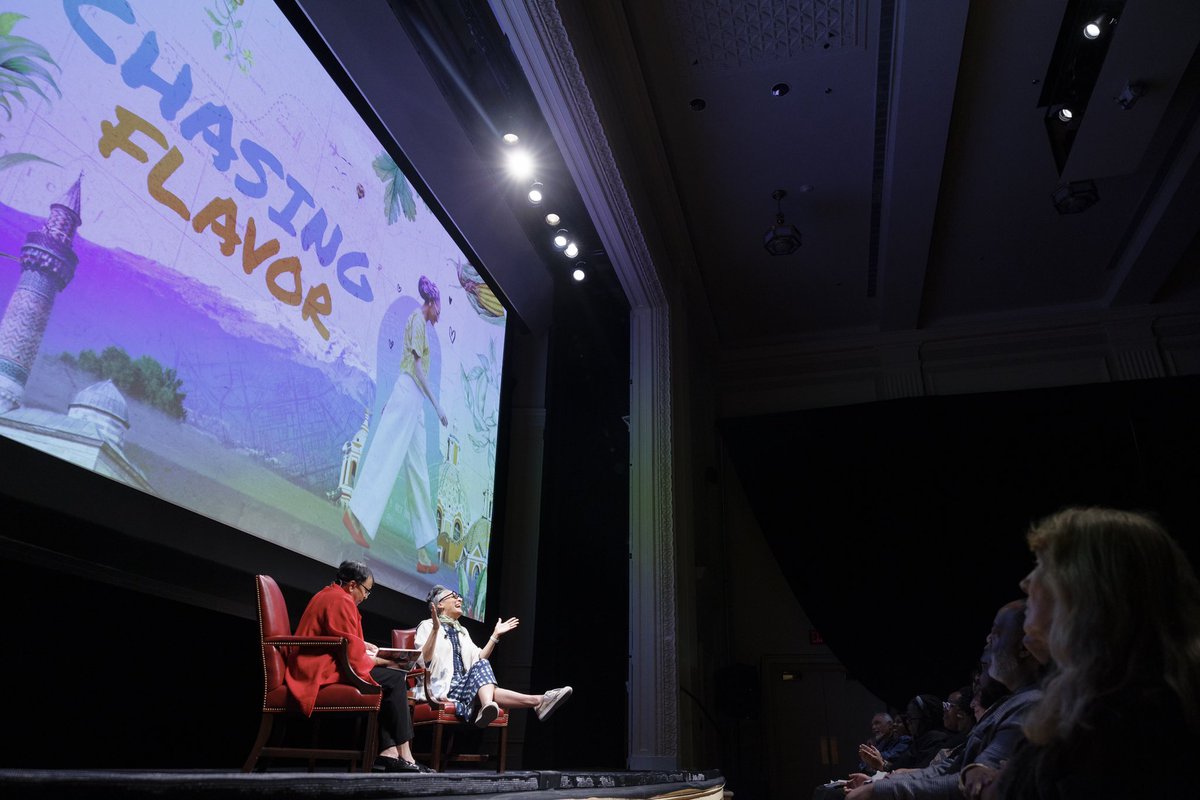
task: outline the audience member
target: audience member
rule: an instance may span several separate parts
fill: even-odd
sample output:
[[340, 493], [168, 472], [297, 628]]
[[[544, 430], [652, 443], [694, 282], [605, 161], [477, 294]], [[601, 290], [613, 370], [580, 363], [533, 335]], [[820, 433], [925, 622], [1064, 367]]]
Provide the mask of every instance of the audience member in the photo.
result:
[[1037, 524], [1027, 537], [1038, 562], [1022, 583], [1030, 604], [1025, 626], [1026, 638], [1045, 643], [1055, 668], [1045, 683], [1044, 697], [1025, 721], [1029, 743], [993, 785], [968, 785], [968, 791], [1013, 800], [1103, 800], [1152, 796], [1197, 797], [1197, 780], [1187, 768], [1200, 745], [1200, 582], [1182, 550], [1156, 522], [1140, 514], [1099, 508], [1065, 510]]
[[944, 746], [929, 763], [929, 766], [936, 766], [953, 757], [965, 743], [968, 735], [976, 720], [970, 707], [971, 688], [966, 686], [951, 693], [943, 704], [943, 725], [949, 733]]
[[906, 707], [905, 720], [912, 737], [912, 743], [908, 749], [896, 757], [880, 765], [871, 764], [877, 769], [888, 771], [899, 769], [921, 768], [927, 765], [947, 743], [950, 735], [943, 727], [942, 701], [933, 694], [924, 694], [915, 696]]
[[[377, 656], [378, 647], [364, 641], [358, 605], [368, 598], [375, 583], [370, 569], [361, 562], [345, 560], [338, 568], [334, 582], [317, 593], [307, 605], [296, 630], [296, 636], [321, 636], [342, 637], [348, 640], [348, 665], [360, 680], [382, 686], [382, 698], [379, 717], [379, 741], [382, 748], [374, 765], [376, 771], [399, 772], [429, 772], [428, 768], [415, 762], [410, 746], [413, 730], [406, 694], [406, 672], [392, 668], [396, 664]], [[285, 679], [288, 689], [306, 715], [311, 715], [319, 689], [325, 685], [346, 682], [332, 654], [307, 652], [297, 647], [297, 652], [290, 658]]]
[[[860, 759], [871, 758], [873, 763], [896, 757], [910, 747], [911, 739], [899, 717], [893, 718], [888, 712], [878, 712], [872, 717], [870, 727], [872, 732], [869, 740], [859, 746]], [[842, 788], [844, 781], [835, 781], [815, 788], [812, 800], [842, 800], [845, 793]], [[875, 771], [876, 767], [872, 766], [864, 761], [859, 761], [858, 771]]]
[[1009, 694], [1008, 688], [1001, 683], [992, 679], [987, 672], [986, 665], [982, 665], [982, 670], [976, 674], [972, 684], [973, 692], [970, 706], [977, 723], [990, 707]]
[[974, 726], [976, 720], [970, 707], [973, 692], [970, 686], [964, 686], [950, 694], [943, 704], [943, 725], [947, 731], [957, 735], [961, 741], [965, 741], [967, 735]]
[[486, 727], [498, 716], [500, 708], [533, 708], [539, 719], [545, 721], [573, 693], [570, 686], [549, 690], [542, 694], [525, 694], [498, 687], [494, 673], [488, 660], [500, 637], [518, 626], [519, 619], [498, 620], [486, 645], [481, 649], [473, 643], [468, 632], [458, 621], [463, 612], [462, 597], [448, 588], [438, 585], [433, 588], [427, 598], [432, 616], [418, 625], [415, 635], [415, 645], [422, 650], [421, 658], [429, 670], [430, 690], [438, 701], [454, 701], [456, 716], [465, 721], [473, 721], [476, 726]]
[[867, 775], [852, 776], [853, 789], [847, 796], [848, 800], [878, 797], [908, 800], [957, 800], [961, 797], [959, 773], [968, 765], [978, 763], [996, 767], [1011, 756], [1022, 737], [1021, 725], [1028, 710], [1040, 697], [1040, 691], [1036, 686], [1039, 666], [1023, 645], [1024, 601], [1017, 601], [1000, 608], [986, 641], [982, 662], [991, 678], [1011, 689], [1012, 693], [990, 707], [971, 731], [964, 746], [952, 757], [935, 766], [868, 782]]
[[891, 715], [885, 712], [878, 712], [872, 719], [871, 724], [872, 736], [870, 741], [859, 746], [860, 771], [880, 769], [882, 764], [889, 763], [907, 751], [911, 745], [912, 737], [903, 733], [901, 728], [896, 725]]

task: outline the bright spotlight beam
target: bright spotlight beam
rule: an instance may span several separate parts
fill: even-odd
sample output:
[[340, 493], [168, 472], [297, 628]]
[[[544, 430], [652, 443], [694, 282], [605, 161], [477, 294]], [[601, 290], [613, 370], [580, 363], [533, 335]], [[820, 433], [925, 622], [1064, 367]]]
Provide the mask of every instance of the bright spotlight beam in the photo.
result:
[[526, 151], [518, 149], [506, 155], [506, 169], [511, 177], [518, 180], [525, 180], [532, 177], [534, 173], [535, 165], [533, 159]]

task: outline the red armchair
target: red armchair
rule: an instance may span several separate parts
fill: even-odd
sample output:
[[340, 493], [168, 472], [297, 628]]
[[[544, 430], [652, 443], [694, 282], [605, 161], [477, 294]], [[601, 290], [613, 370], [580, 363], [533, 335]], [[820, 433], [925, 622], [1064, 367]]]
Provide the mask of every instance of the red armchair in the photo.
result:
[[[453, 754], [455, 729], [464, 724], [455, 716], [455, 702], [434, 702], [428, 683], [428, 674], [424, 669], [416, 668], [409, 672], [410, 688], [418, 680], [422, 680], [426, 701], [414, 701], [411, 707], [414, 728], [433, 727], [432, 753], [427, 756], [431, 767], [436, 773], [445, 770], [447, 762], [485, 762], [491, 760], [490, 754]], [[508, 726], [509, 716], [507, 710], [501, 709], [499, 715], [488, 727], [499, 729], [499, 751], [496, 758], [498, 774], [504, 774], [506, 766]], [[398, 648], [415, 649], [415, 628], [409, 629], [393, 629], [392, 634], [392, 646]], [[443, 742], [443, 732], [448, 730], [448, 735]]]
[[[282, 594], [272, 577], [258, 574], [256, 581], [261, 650], [264, 675], [264, 689], [261, 724], [253, 749], [243, 767], [244, 772], [252, 772], [261, 757], [305, 758], [311, 763], [316, 759], [349, 760], [351, 770], [370, 771], [377, 748], [377, 719], [382, 697], [380, 687], [358, 679], [348, 662], [347, 639], [340, 637], [293, 637], [287, 609]], [[300, 713], [284, 681], [287, 653], [297, 648], [314, 649], [331, 653], [338, 662], [341, 675], [353, 676], [350, 682], [327, 685], [320, 688], [313, 714], [342, 713], [361, 713], [358, 729], [363, 741], [362, 748], [340, 749], [267, 746], [275, 718], [283, 714]]]

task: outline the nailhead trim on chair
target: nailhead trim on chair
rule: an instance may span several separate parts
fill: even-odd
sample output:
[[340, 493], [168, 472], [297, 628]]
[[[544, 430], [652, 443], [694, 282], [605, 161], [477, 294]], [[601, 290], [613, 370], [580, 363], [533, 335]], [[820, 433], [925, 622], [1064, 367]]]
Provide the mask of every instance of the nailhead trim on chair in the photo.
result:
[[[257, 612], [260, 634], [260, 656], [263, 672], [263, 693], [262, 710], [265, 715], [287, 714], [295, 709], [267, 704], [270, 693], [268, 685], [267, 647], [301, 647], [346, 648], [347, 640], [343, 637], [327, 642], [296, 640], [276, 636], [271, 642], [265, 635], [263, 625], [264, 620], [262, 592], [257, 576], [255, 577]], [[344, 758], [349, 761], [351, 769], [369, 770], [367, 751], [377, 744], [377, 722], [383, 691], [362, 693], [363, 698], [377, 698], [374, 706], [326, 706], [314, 709], [315, 713], [348, 711], [353, 712], [365, 712], [367, 716], [367, 732], [362, 750], [317, 749], [322, 755], [318, 757]], [[285, 748], [256, 745], [253, 762], [242, 768], [247, 771], [255, 768], [262, 757], [278, 757], [282, 753], [295, 752], [296, 748]], [[267, 724], [267, 717], [263, 716], [262, 723]], [[286, 670], [286, 657], [283, 663]]]
[[267, 702], [268, 692], [268, 674], [266, 660], [266, 648], [261, 643], [266, 639], [263, 628], [263, 622], [261, 588], [256, 576], [255, 582], [256, 594], [256, 609], [260, 633], [260, 656], [263, 672], [263, 697], [262, 704], [264, 711], [268, 708]]

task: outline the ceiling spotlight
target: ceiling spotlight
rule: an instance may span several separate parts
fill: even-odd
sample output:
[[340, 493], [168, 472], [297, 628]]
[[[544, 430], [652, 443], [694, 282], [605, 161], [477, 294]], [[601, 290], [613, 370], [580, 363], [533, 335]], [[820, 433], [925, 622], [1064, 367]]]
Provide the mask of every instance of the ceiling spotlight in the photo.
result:
[[544, 217], [546, 224], [553, 226], [557, 225], [561, 222], [561, 218], [558, 214], [551, 212]]
[[505, 134], [501, 137], [505, 143], [509, 145], [516, 145], [519, 141], [519, 136], [515, 133], [510, 132]]
[[1090, 40], [1098, 39], [1102, 31], [1100, 25], [1095, 20], [1086, 24], [1083, 29], [1083, 33], [1084, 37]]
[[585, 279], [586, 275], [585, 271], [578, 267], [572, 271], [572, 276], [576, 282], [581, 282]]
[[1099, 201], [1098, 190], [1094, 181], [1089, 180], [1073, 181], [1061, 186], [1052, 193], [1052, 200], [1057, 211], [1061, 214], [1072, 214], [1084, 212]]
[[569, 258], [575, 258], [579, 253], [579, 247], [573, 242], [569, 242], [564, 249], [564, 255]]
[[541, 182], [535, 181], [530, 187], [527, 194], [528, 200], [532, 205], [538, 205], [544, 200], [543, 189], [543, 185]]
[[772, 193], [772, 197], [777, 203], [777, 212], [774, 224], [769, 228], [764, 237], [764, 247], [770, 254], [776, 256], [793, 254], [801, 245], [801, 234], [794, 225], [785, 222], [781, 207], [782, 200], [788, 193], [782, 189], [777, 189]]
[[786, 83], [780, 82], [771, 87], [771, 94], [776, 97], [781, 97], [787, 94], [790, 90], [790, 86]]
[[1071, 109], [1065, 106], [1058, 109], [1056, 116], [1061, 122], [1068, 123], [1072, 121], [1074, 115]]
[[531, 178], [534, 170], [534, 163], [532, 158], [528, 153], [523, 150], [514, 150], [507, 155], [506, 160], [506, 167], [511, 177], [520, 180]]
[[553, 242], [555, 246], [560, 249], [565, 248], [569, 242], [568, 237], [568, 231], [565, 229], [559, 229], [554, 237]]

